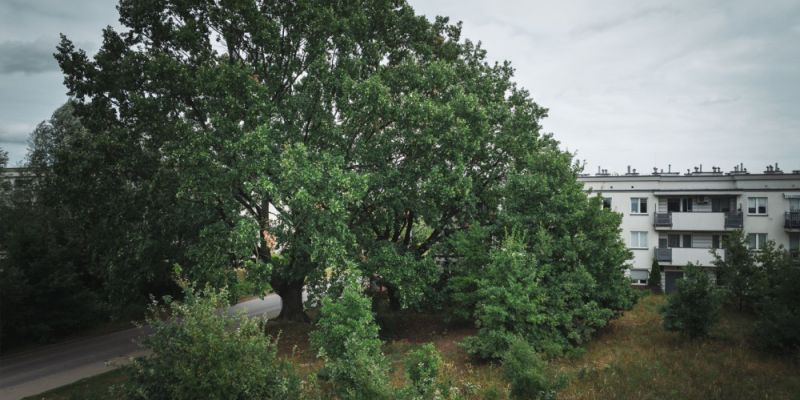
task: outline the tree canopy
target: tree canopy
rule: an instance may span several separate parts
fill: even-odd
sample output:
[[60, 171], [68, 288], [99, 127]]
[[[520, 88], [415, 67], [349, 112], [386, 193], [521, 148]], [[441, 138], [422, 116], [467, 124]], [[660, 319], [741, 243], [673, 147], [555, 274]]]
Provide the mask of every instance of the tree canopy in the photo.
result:
[[232, 283], [235, 270], [244, 271], [257, 290], [269, 286], [283, 298], [282, 318], [303, 320], [302, 290], [306, 286], [313, 294], [326, 287], [325, 280], [351, 262], [378, 285], [387, 289], [394, 307], [414, 306], [443, 275], [436, 256], [454, 234], [479, 224], [488, 228], [483, 246], [492, 246], [492, 236], [515, 224], [529, 231], [544, 230], [557, 244], [547, 259], [586, 272], [596, 289], [593, 298], [601, 307], [618, 310], [630, 303], [620, 291], [626, 284], [620, 273], [628, 255], [617, 236], [618, 221], [589, 202], [576, 179], [579, 168], [551, 135], [542, 133], [539, 121], [548, 113], [512, 81], [511, 63], [490, 63], [480, 45], [460, 38], [461, 26], [440, 17], [432, 21], [417, 15], [405, 1], [303, 2], [264, 1], [220, 2], [207, 0], [146, 2], [122, 0], [119, 7], [122, 30], [104, 29], [102, 49], [91, 59], [64, 36], [56, 54], [71, 96], [77, 98], [76, 111], [90, 132], [108, 143], [136, 147], [152, 163], [123, 164], [126, 173], [151, 166], [174, 172], [176, 198], [214, 216], [202, 222], [199, 244], [191, 244], [189, 278], [219, 285]]

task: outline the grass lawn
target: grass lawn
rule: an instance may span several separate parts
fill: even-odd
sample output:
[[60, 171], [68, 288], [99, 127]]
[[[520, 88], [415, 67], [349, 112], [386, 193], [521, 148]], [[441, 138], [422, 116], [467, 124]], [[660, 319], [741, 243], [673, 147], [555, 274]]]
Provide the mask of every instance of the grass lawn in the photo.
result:
[[[565, 376], [568, 384], [559, 391], [559, 399], [800, 399], [800, 367], [784, 359], [763, 355], [753, 349], [748, 339], [752, 329], [752, 319], [727, 310], [709, 338], [693, 341], [663, 330], [657, 309], [666, 301], [662, 295], [649, 295], [641, 299], [633, 310], [614, 321], [588, 344], [582, 355], [550, 361], [551, 372]], [[398, 385], [403, 384], [402, 361], [404, 355], [421, 343], [433, 342], [443, 354], [447, 379], [470, 399], [507, 399], [507, 389], [499, 364], [475, 363], [458, 347], [458, 342], [476, 331], [470, 327], [455, 327], [444, 325], [441, 318], [435, 315], [401, 314], [387, 339], [385, 350], [394, 367], [393, 382]], [[276, 324], [271, 327], [273, 332], [281, 331], [279, 346], [281, 355], [292, 360], [301, 372], [312, 373], [321, 365], [306, 343], [310, 325], [296, 324]], [[109, 372], [29, 399], [92, 399], [106, 398], [109, 386], [125, 380], [121, 372]]]

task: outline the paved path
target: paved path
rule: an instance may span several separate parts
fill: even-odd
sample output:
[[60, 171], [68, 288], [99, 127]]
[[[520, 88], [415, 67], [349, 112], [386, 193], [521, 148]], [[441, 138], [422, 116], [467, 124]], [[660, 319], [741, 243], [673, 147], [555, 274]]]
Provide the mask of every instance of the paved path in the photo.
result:
[[[72, 340], [6, 356], [0, 358], [0, 400], [13, 400], [33, 395], [117, 368], [129, 362], [132, 357], [143, 355], [144, 351], [134, 341], [151, 330], [147, 327], [130, 329], [100, 336]], [[230, 312], [244, 311], [249, 316], [263, 315], [269, 318], [274, 318], [279, 314], [281, 303], [280, 297], [273, 294], [261, 299], [248, 300], [230, 308]]]

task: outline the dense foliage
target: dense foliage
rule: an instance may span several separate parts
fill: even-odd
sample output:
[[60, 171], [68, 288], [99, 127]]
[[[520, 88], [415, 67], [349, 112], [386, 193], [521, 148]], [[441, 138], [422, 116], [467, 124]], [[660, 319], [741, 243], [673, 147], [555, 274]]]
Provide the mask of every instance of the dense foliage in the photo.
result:
[[684, 267], [684, 278], [677, 283], [677, 291], [668, 297], [668, 302], [661, 311], [663, 318], [663, 325], [666, 330], [679, 332], [693, 338], [708, 335], [710, 329], [716, 322], [719, 316], [722, 298], [722, 293], [711, 280], [707, 271], [690, 263]]
[[[182, 303], [166, 298], [166, 308], [153, 303], [148, 321], [154, 332], [144, 340], [144, 346], [152, 354], [136, 360], [131, 368], [130, 378], [121, 391], [130, 399], [152, 399], [177, 400], [186, 399], [299, 399], [300, 383], [288, 362], [278, 359], [274, 342], [264, 334], [264, 325], [262, 320], [239, 315], [233, 315], [219, 311], [228, 306], [227, 293], [209, 288], [197, 291], [183, 282], [184, 294]], [[162, 321], [163, 315], [171, 315], [171, 319]]]
[[[522, 336], [537, 349], [551, 355], [556, 355], [580, 345], [590, 338], [591, 334], [606, 323], [617, 311], [629, 308], [636, 297], [621, 272], [627, 251], [619, 242], [613, 219], [618, 217], [600, 209], [592, 210], [596, 205], [576, 190], [577, 200], [583, 202], [588, 226], [600, 230], [603, 223], [612, 223], [604, 235], [597, 232], [583, 232], [558, 234], [539, 226], [522, 234], [525, 225], [520, 224], [506, 236], [500, 246], [491, 248], [488, 265], [477, 264], [454, 282], [461, 286], [451, 288], [462, 307], [474, 304], [474, 316], [480, 329], [478, 336], [465, 340], [464, 345], [469, 352], [482, 358], [496, 358], [501, 356], [515, 337]], [[588, 250], [596, 244], [586, 236], [596, 234], [598, 243], [604, 243], [607, 247], [593, 253]], [[604, 259], [608, 262], [619, 262], [618, 266], [598, 265], [596, 259]], [[476, 288], [474, 294], [460, 292], [461, 288], [469, 288], [470, 284]], [[471, 253], [472, 245], [468, 243], [463, 257]], [[462, 259], [461, 264], [469, 266], [474, 260]], [[521, 218], [524, 223], [534, 224]]]
[[653, 288], [651, 289], [661, 290], [661, 281], [662, 267], [655, 258], [654, 259], [651, 265], [651, 268], [648, 280], [648, 287]]
[[[119, 8], [123, 30], [105, 29], [103, 47], [92, 60], [64, 37], [57, 55], [70, 93], [78, 99], [77, 113], [104, 137], [124, 148], [132, 141], [150, 150], [175, 171], [179, 198], [215, 212], [213, 220], [204, 220], [189, 277], [218, 285], [230, 281], [231, 271], [243, 268], [251, 279], [264, 279], [283, 299], [282, 319], [304, 320], [301, 291], [307, 285], [313, 296], [324, 292], [329, 269], [356, 262], [366, 278], [385, 288], [395, 308], [421, 305], [429, 287], [440, 280], [442, 270], [435, 261], [445, 241], [471, 226], [480, 224], [495, 233], [519, 224], [527, 232], [546, 231], [554, 245], [545, 260], [577, 276], [594, 289], [586, 300], [613, 312], [631, 305], [621, 271], [628, 255], [617, 237], [616, 218], [585, 198], [570, 154], [561, 151], [553, 138], [540, 132], [539, 120], [547, 113], [511, 81], [513, 70], [508, 63], [490, 64], [480, 46], [460, 39], [460, 27], [440, 18], [429, 22], [403, 1], [289, 2], [276, 1], [221, 3], [210, 1], [153, 3], [123, 0]], [[272, 262], [275, 249], [281, 249], [282, 263]], [[573, 299], [554, 299], [568, 308]], [[482, 244], [491, 248], [490, 236]]]
[[[162, 165], [158, 154], [134, 141], [121, 142], [106, 130], [88, 130], [84, 120], [75, 115], [75, 103], [69, 102], [56, 110], [49, 120], [38, 125], [32, 134], [26, 164], [29, 184], [4, 195], [2, 210], [2, 242], [7, 253], [2, 270], [3, 282], [10, 290], [3, 290], [3, 336], [29, 339], [48, 340], [112, 316], [127, 318], [143, 313], [148, 294], [178, 293], [170, 275], [171, 264], [188, 262], [186, 247], [198, 239], [198, 229], [209, 216], [205, 209], [175, 200], [176, 184], [174, 171]], [[124, 130], [115, 130], [116, 135], [123, 135]]]
[[755, 304], [756, 316], [756, 323], [755, 336], [758, 345], [762, 348], [780, 354], [792, 354], [796, 357], [800, 357], [800, 289], [800, 262], [792, 259], [787, 251], [780, 247], [775, 246], [774, 242], [768, 241], [757, 257], [762, 275], [758, 283], [758, 297]]
[[436, 397], [438, 379], [443, 363], [441, 356], [432, 343], [426, 343], [408, 354], [404, 362], [406, 375], [410, 382], [410, 384], [407, 390], [409, 399], [431, 399]]
[[365, 400], [390, 398], [390, 389], [388, 377], [388, 364], [382, 352], [382, 343], [378, 336], [378, 329], [371, 310], [371, 301], [364, 295], [359, 275], [348, 271], [345, 275], [345, 282], [340, 295], [323, 299], [316, 331], [311, 334], [311, 343], [324, 363], [323, 375], [328, 378], [333, 385], [338, 396], [342, 399]]
[[759, 284], [763, 271], [757, 264], [755, 253], [749, 249], [744, 232], [738, 229], [725, 236], [723, 240], [723, 246], [725, 250], [724, 257], [714, 251], [716, 271], [718, 283], [726, 288], [729, 299], [735, 302], [740, 312], [745, 306], [752, 307], [758, 295]]
[[546, 364], [524, 338], [512, 340], [507, 350], [502, 357], [504, 375], [510, 384], [510, 398], [515, 399], [549, 400], [555, 398], [555, 388], [546, 373]]

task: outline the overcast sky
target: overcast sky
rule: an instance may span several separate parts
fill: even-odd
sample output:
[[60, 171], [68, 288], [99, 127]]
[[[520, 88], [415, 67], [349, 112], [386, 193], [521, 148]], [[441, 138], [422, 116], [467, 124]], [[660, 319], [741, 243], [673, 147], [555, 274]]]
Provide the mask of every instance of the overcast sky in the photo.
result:
[[[727, 170], [741, 161], [752, 171], [762, 171], [767, 163], [779, 162], [784, 170], [800, 169], [800, 0], [743, 1], [717, 0], [670, 1], [537, 1], [411, 0], [418, 12], [429, 16], [446, 15], [464, 22], [463, 36], [482, 43], [493, 60], [510, 60], [517, 70], [516, 81], [530, 91], [537, 102], [551, 111], [543, 126], [588, 165], [587, 172], [595, 172], [598, 166], [622, 173], [628, 164], [644, 173], [656, 166], [681, 171], [702, 163], [705, 170], [716, 164]], [[28, 133], [66, 99], [62, 79], [52, 55], [60, 31], [92, 54], [98, 47], [102, 27], [117, 24], [115, 1], [1, 0], [0, 5], [0, 147], [9, 150], [13, 164], [24, 157]]]

